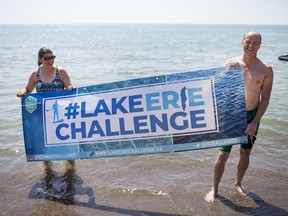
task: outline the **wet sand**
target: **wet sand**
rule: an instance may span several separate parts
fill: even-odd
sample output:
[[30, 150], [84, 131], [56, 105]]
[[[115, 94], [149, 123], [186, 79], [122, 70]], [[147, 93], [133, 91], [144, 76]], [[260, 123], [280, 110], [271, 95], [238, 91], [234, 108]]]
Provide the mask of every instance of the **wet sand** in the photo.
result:
[[[251, 163], [242, 185], [250, 192], [246, 198], [241, 195], [232, 187], [235, 180], [235, 171], [238, 155], [238, 147], [233, 147], [234, 149], [227, 163], [225, 172], [219, 188], [219, 196], [215, 203], [207, 203], [204, 199], [206, 193], [210, 191], [213, 165], [217, 150], [213, 149], [202, 151], [176, 153], [157, 155], [104, 159], [97, 159], [77, 161], [75, 171], [64, 172], [65, 163], [55, 162], [52, 172], [46, 173], [42, 170], [42, 162], [26, 163], [23, 155], [19, 158], [18, 169], [14, 165], [12, 169], [1, 174], [0, 201], [0, 215], [164, 215], [258, 215], [288, 215], [287, 193], [288, 189], [287, 174], [284, 170], [288, 167], [279, 160], [268, 157], [266, 161], [252, 153]], [[273, 169], [264, 166], [266, 163], [278, 168]], [[261, 159], [263, 164], [258, 164]]]

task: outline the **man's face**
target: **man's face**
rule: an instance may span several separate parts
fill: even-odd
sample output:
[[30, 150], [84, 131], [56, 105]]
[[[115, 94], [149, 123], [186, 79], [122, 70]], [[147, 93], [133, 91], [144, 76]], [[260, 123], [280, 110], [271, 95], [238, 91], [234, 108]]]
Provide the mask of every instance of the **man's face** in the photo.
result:
[[259, 35], [255, 34], [247, 34], [242, 42], [242, 45], [244, 53], [249, 56], [256, 56], [258, 50], [259, 50], [261, 43]]

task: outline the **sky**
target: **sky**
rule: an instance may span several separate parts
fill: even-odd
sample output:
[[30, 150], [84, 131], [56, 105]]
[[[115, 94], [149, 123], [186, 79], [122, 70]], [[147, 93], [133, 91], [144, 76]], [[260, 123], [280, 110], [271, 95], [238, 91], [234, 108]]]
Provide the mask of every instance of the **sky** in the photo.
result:
[[0, 24], [96, 24], [119, 23], [163, 23], [198, 24], [246, 24], [281, 25], [288, 25], [288, 0], [0, 0]]

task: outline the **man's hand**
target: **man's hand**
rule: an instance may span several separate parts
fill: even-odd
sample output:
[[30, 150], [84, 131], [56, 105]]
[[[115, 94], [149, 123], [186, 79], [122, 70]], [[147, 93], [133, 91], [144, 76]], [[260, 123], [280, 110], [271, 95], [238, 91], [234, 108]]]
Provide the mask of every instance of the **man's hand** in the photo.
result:
[[250, 122], [252, 123], [249, 123], [245, 131], [245, 134], [250, 135], [256, 135], [257, 129], [257, 124]]
[[234, 61], [236, 62], [232, 61], [230, 62], [229, 63], [229, 67], [234, 68], [240, 68], [240, 63], [236, 61]]

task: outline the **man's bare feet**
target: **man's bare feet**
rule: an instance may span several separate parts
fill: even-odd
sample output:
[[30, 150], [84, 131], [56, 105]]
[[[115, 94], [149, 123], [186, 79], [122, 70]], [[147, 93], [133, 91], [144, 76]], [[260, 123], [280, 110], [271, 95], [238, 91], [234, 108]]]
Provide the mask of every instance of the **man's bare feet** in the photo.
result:
[[205, 200], [208, 202], [214, 202], [216, 200], [217, 196], [217, 194], [213, 188], [212, 188], [210, 192], [205, 196]]
[[239, 185], [235, 185], [235, 189], [243, 196], [246, 196], [250, 193], [246, 191]]

